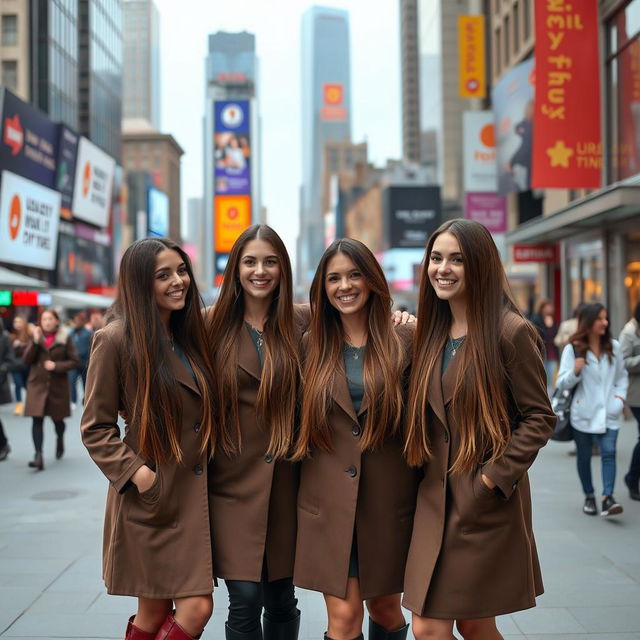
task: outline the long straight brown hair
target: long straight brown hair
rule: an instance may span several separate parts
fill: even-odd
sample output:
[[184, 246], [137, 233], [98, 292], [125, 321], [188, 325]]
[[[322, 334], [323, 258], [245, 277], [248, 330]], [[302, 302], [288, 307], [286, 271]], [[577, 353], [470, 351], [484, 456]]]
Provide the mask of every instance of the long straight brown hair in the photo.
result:
[[[450, 469], [455, 472], [468, 471], [481, 462], [495, 460], [504, 452], [510, 438], [510, 422], [508, 412], [507, 378], [500, 345], [504, 315], [509, 310], [523, 317], [513, 299], [497, 249], [491, 235], [483, 225], [467, 219], [453, 219], [442, 224], [429, 238], [423, 262], [419, 293], [418, 315], [407, 409], [407, 431], [405, 454], [410, 465], [421, 466], [431, 455], [427, 406], [428, 387], [433, 377], [441, 374], [436, 368], [453, 322], [449, 302], [438, 298], [429, 279], [428, 268], [434, 241], [443, 233], [451, 233], [458, 242], [463, 259], [466, 301], [467, 337], [456, 357], [460, 359], [451, 405], [453, 419], [460, 429], [460, 447]], [[535, 337], [535, 329], [529, 324], [531, 335]]]
[[[331, 391], [335, 375], [345, 375], [343, 352], [345, 334], [338, 310], [329, 301], [325, 287], [327, 265], [334, 256], [341, 253], [348, 257], [360, 272], [371, 291], [367, 302], [368, 322], [368, 334], [364, 362], [364, 378], [365, 396], [369, 403], [361, 440], [361, 450], [371, 450], [381, 445], [384, 439], [398, 430], [403, 406], [401, 382], [404, 356], [401, 343], [390, 320], [392, 301], [383, 271], [371, 251], [362, 242], [347, 238], [334, 241], [325, 251], [318, 266], [310, 289], [311, 321], [307, 354], [303, 368], [303, 381], [300, 432], [292, 459], [301, 459], [314, 448], [326, 451], [333, 450], [331, 427], [327, 419], [331, 404]], [[382, 375], [383, 384], [381, 389], [376, 388], [375, 379], [376, 371]]]
[[174, 341], [182, 348], [192, 367], [201, 396], [203, 408], [201, 454], [209, 448], [213, 455], [216, 445], [216, 434], [213, 410], [215, 403], [214, 375], [207, 353], [206, 338], [201, 302], [189, 257], [179, 245], [167, 238], [145, 238], [134, 243], [125, 251], [120, 264], [116, 299], [108, 315], [109, 321], [119, 319], [123, 324], [128, 360], [125, 374], [133, 383], [135, 394], [129, 420], [139, 427], [139, 449], [144, 456], [156, 462], [162, 462], [172, 458], [181, 463], [183, 458], [180, 443], [182, 408], [176, 389], [177, 381], [170, 365], [171, 349], [155, 299], [154, 286], [157, 254], [165, 250], [172, 250], [179, 254], [186, 267], [190, 280], [183, 309], [173, 311], [170, 316], [170, 328]]
[[240, 334], [243, 329], [245, 305], [245, 295], [239, 280], [239, 266], [246, 244], [258, 238], [270, 244], [278, 258], [280, 267], [280, 282], [273, 295], [263, 333], [264, 362], [256, 405], [256, 413], [260, 426], [268, 431], [270, 437], [268, 451], [274, 458], [283, 458], [289, 453], [294, 425], [300, 369], [298, 350], [295, 337], [293, 310], [293, 280], [290, 260], [284, 244], [276, 232], [270, 226], [259, 224], [248, 228], [238, 238], [231, 249], [218, 300], [209, 314], [207, 325], [209, 343], [215, 369], [218, 373], [221, 405], [219, 413], [220, 445], [228, 456], [239, 452], [242, 446], [238, 410], [237, 366]]
[[[578, 326], [576, 332], [569, 337], [569, 342], [575, 346], [579, 352], [585, 354], [589, 347], [589, 335], [591, 330], [601, 311], [607, 309], [600, 303], [584, 303], [578, 314]], [[613, 346], [609, 324], [604, 334], [600, 338], [600, 346], [602, 350], [607, 356], [610, 363], [613, 361]]]

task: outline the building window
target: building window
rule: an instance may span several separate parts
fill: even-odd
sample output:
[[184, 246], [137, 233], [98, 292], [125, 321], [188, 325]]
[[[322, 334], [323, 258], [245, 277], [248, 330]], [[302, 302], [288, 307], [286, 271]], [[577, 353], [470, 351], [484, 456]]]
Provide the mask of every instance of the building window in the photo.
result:
[[530, 39], [531, 33], [531, 3], [527, 0], [523, 4], [524, 32], [523, 34], [525, 42]]
[[504, 60], [505, 66], [509, 66], [510, 56], [510, 27], [511, 25], [510, 20], [508, 15], [504, 22]]
[[14, 46], [18, 44], [17, 14], [6, 14], [2, 16], [2, 46]]
[[516, 2], [513, 9], [513, 26], [514, 30], [513, 35], [513, 46], [514, 52], [517, 56], [520, 46], [520, 9], [519, 2]]
[[8, 89], [13, 90], [17, 90], [17, 61], [6, 60], [2, 62], [2, 82]]
[[494, 58], [495, 64], [495, 75], [497, 78], [500, 74], [502, 68], [501, 45], [501, 29], [497, 28], [495, 32], [494, 43], [495, 41], [495, 54]]

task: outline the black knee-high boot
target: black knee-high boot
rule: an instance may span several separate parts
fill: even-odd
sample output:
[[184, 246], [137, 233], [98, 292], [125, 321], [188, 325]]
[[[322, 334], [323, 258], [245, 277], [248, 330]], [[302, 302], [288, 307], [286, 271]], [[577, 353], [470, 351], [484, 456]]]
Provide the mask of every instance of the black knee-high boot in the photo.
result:
[[264, 640], [298, 640], [300, 621], [300, 612], [298, 611], [297, 615], [293, 618], [284, 622], [272, 620], [266, 612], [263, 616], [263, 636]]
[[263, 640], [263, 634], [262, 627], [258, 625], [255, 630], [247, 632], [240, 632], [233, 629], [229, 627], [228, 623], [225, 623], [225, 640]]
[[[364, 637], [362, 633], [360, 635], [353, 639], [354, 640], [364, 640]], [[324, 636], [324, 640], [332, 640], [334, 639], [330, 638], [325, 632]]]
[[388, 631], [374, 621], [373, 619], [369, 618], [369, 623], [368, 640], [406, 640], [409, 626], [408, 623], [396, 630]]

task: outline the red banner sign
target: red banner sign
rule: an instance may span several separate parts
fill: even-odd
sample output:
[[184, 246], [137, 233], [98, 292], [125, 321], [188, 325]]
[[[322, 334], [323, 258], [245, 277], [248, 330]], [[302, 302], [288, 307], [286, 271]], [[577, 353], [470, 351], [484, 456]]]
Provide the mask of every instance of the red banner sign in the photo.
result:
[[525, 262], [548, 263], [554, 264], [558, 262], [558, 254], [556, 245], [514, 245], [513, 250], [514, 262], [520, 263]]
[[532, 188], [597, 188], [601, 187], [602, 149], [600, 114], [598, 0], [539, 0], [535, 3], [536, 49], [536, 78], [532, 182]]

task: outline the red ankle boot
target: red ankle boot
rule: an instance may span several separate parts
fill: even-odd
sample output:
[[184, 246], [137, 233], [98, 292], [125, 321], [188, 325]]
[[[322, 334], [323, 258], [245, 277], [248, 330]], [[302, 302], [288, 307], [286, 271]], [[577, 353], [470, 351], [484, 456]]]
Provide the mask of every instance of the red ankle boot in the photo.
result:
[[156, 636], [156, 633], [145, 632], [133, 624], [133, 620], [135, 619], [135, 616], [131, 616], [128, 622], [125, 638], [125, 640], [155, 640]]
[[165, 621], [155, 637], [155, 640], [194, 640], [194, 638], [190, 635], [177, 623], [172, 615], [168, 615]]

